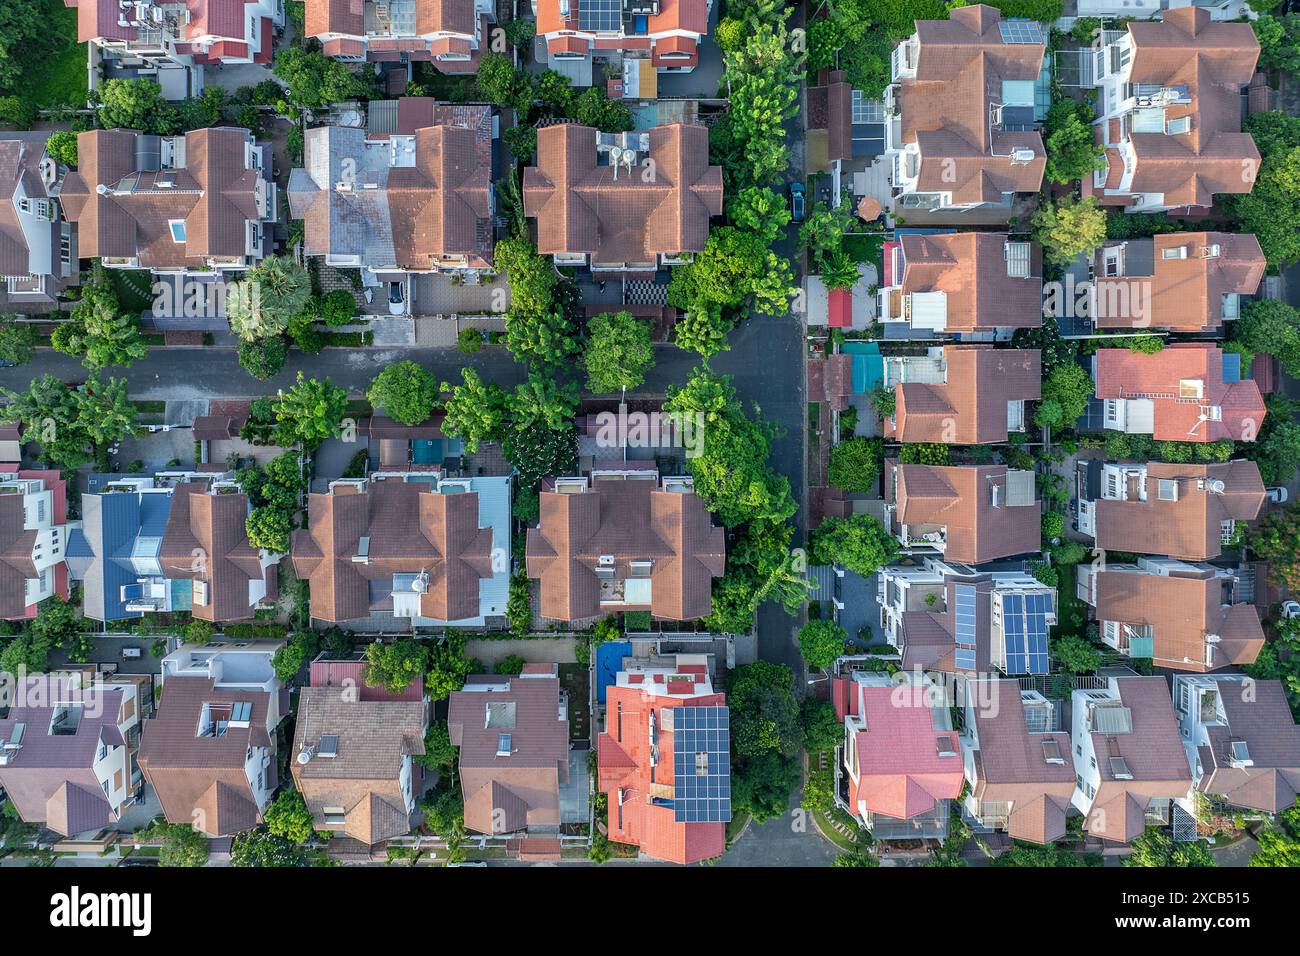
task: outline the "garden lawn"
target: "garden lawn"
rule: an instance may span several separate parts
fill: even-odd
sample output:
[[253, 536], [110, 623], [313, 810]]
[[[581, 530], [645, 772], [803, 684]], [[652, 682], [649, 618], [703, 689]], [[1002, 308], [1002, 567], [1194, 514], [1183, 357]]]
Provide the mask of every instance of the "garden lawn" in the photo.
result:
[[77, 10], [65, 6], [61, 0], [44, 0], [43, 5], [51, 33], [58, 33], [67, 40], [65, 47], [51, 55], [36, 59], [28, 64], [21, 79], [15, 83], [15, 94], [29, 99], [39, 108], [54, 109], [63, 107], [84, 108], [88, 99], [88, 57], [86, 47], [77, 42]]
[[883, 273], [883, 246], [886, 239], [882, 233], [857, 233], [844, 236], [843, 249], [856, 263], [870, 262], [876, 267], [878, 277]]

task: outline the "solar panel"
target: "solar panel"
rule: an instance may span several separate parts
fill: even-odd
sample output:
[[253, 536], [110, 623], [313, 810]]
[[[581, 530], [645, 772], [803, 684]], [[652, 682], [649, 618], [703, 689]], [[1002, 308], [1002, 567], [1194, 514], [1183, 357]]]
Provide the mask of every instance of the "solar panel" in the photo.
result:
[[614, 31], [620, 28], [622, 20], [622, 0], [581, 0], [579, 7], [579, 25], [581, 29], [595, 31]]
[[728, 822], [731, 818], [729, 739], [729, 712], [726, 706], [676, 707], [673, 714], [674, 801], [674, 818], [676, 822]]
[[955, 597], [955, 632], [954, 636], [956, 647], [954, 658], [956, 668], [964, 670], [973, 670], [976, 665], [976, 590], [973, 585], [959, 584], [954, 587]]
[[1034, 21], [1023, 19], [1006, 19], [1001, 21], [999, 25], [1002, 41], [1007, 44], [1039, 44], [1044, 42], [1041, 25]]
[[1047, 613], [1051, 610], [1052, 598], [1049, 593], [1025, 594], [1007, 594], [1002, 597], [1005, 669], [1008, 674], [1047, 674], [1049, 666]]
[[1026, 638], [1028, 657], [1028, 673], [1037, 675], [1049, 673], [1049, 645], [1047, 616], [1052, 606], [1052, 595], [1045, 593], [1027, 595]]

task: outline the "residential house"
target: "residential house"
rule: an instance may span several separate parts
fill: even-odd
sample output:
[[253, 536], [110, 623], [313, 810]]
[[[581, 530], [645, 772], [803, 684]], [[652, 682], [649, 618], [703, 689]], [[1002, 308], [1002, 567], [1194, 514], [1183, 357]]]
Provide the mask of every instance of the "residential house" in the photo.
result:
[[1194, 789], [1218, 805], [1237, 810], [1258, 811], [1271, 815], [1293, 807], [1300, 792], [1300, 730], [1294, 722], [1283, 683], [1277, 680], [1255, 680], [1241, 674], [1192, 675], [1184, 674], [1174, 676], [1173, 689], [1174, 705], [1192, 771]]
[[148, 676], [106, 675], [99, 680], [77, 671], [21, 677], [10, 685], [12, 696], [0, 708], [0, 785], [24, 822], [41, 825], [67, 838], [109, 827], [136, 801], [141, 777], [135, 761], [142, 719], [152, 702], [152, 686]]
[[1034, 690], [1023, 690], [1018, 681], [985, 676], [965, 684], [964, 726], [960, 736], [968, 794], [962, 802], [963, 816], [978, 830], [1004, 831], [1012, 839], [1046, 845], [1065, 837], [1075, 783], [1070, 751], [1070, 734], [1062, 731], [1058, 704]]
[[1096, 251], [1089, 313], [1096, 328], [1168, 329], [1181, 332], [1217, 332], [1225, 321], [1240, 317], [1242, 298], [1257, 293], [1267, 263], [1255, 235], [1203, 232], [1167, 234], [1107, 243]]
[[655, 98], [655, 73], [691, 73], [699, 63], [699, 48], [706, 34], [713, 0], [561, 0], [531, 0], [536, 20], [536, 35], [546, 43], [547, 65], [590, 85], [593, 59], [622, 66], [622, 85], [638, 90], [642, 98]]
[[920, 673], [890, 675], [876, 670], [852, 670], [851, 658], [837, 666], [837, 676], [832, 678], [832, 697], [837, 717], [844, 722], [844, 739], [836, 754], [836, 801], [879, 841], [907, 839], [942, 839], [947, 836], [950, 801], [959, 798], [964, 785], [963, 762], [957, 733], [953, 732], [947, 696], [942, 686]]
[[463, 794], [465, 827], [471, 831], [498, 836], [525, 832], [558, 834], [562, 819], [561, 790], [570, 782], [568, 697], [561, 689], [557, 664], [528, 664], [519, 676], [471, 675], [462, 690], [451, 693], [447, 717], [451, 744], [459, 749], [459, 772]]
[[1243, 460], [1212, 464], [1120, 463], [1093, 460], [1077, 464], [1078, 531], [1093, 537], [1101, 550], [1168, 556], [1192, 562], [1211, 560], [1220, 555], [1224, 543], [1232, 540], [1239, 529], [1236, 523], [1255, 520], [1264, 504], [1266, 493], [1255, 462]]
[[244, 270], [271, 252], [271, 233], [278, 214], [269, 143], [258, 143], [247, 129], [216, 127], [173, 136], [158, 136], [131, 130], [91, 130], [78, 134], [78, 168], [65, 177], [59, 197], [65, 217], [76, 226], [78, 256], [100, 258], [106, 267], [148, 269], [158, 272], [203, 274]]
[[376, 414], [370, 417], [366, 430], [370, 447], [378, 450], [378, 472], [404, 473], [424, 471], [452, 475], [460, 469], [463, 444], [461, 440], [446, 437], [440, 428], [445, 415], [441, 412], [434, 412], [426, 421], [407, 426], [387, 416]]
[[10, 465], [0, 465], [0, 617], [10, 619], [34, 617], [40, 602], [54, 595], [67, 599], [69, 595], [69, 579], [65, 553], [69, 537], [66, 482], [58, 470], [8, 470]]
[[504, 614], [509, 592], [511, 478], [485, 476], [446, 478], [435, 472], [376, 473], [364, 479], [332, 481], [327, 492], [308, 495], [308, 527], [293, 532], [292, 555], [295, 574], [310, 583], [312, 619], [332, 623], [364, 619], [376, 614], [409, 621], [416, 627], [442, 625], [479, 626]]
[[145, 779], [156, 793], [168, 822], [187, 824], [212, 837], [227, 836], [251, 829], [259, 822], [277, 784], [276, 727], [288, 709], [288, 696], [272, 665], [273, 655], [283, 642], [256, 641], [239, 644], [184, 645], [161, 660], [162, 698], [155, 717], [146, 724], [139, 752], [139, 763]]
[[67, 174], [45, 150], [49, 132], [7, 132], [0, 135], [0, 278], [0, 309], [11, 312], [48, 312], [56, 307], [58, 293], [77, 275], [77, 258], [73, 228], [62, 216], [58, 199], [62, 176]]
[[1076, 689], [1072, 695], [1071, 731], [1076, 784], [1071, 803], [1086, 816], [1085, 829], [1092, 835], [1110, 843], [1130, 843], [1150, 825], [1165, 826], [1171, 823], [1175, 801], [1186, 800], [1192, 780], [1166, 678], [1159, 676], [1139, 677], [1127, 671], [1106, 674], [1107, 686], [1099, 689]]
[[455, 75], [476, 73], [482, 53], [488, 48], [491, 40], [489, 25], [496, 20], [496, 7], [489, 0], [325, 0], [305, 0], [305, 35], [319, 40], [326, 55], [345, 61], [398, 62], [407, 65], [418, 62], [432, 62], [441, 73]]
[[336, 832], [370, 846], [409, 833], [415, 804], [422, 790], [422, 771], [413, 758], [425, 754], [424, 738], [429, 722], [429, 706], [418, 678], [400, 695], [365, 684], [365, 663], [360, 654], [349, 660], [329, 660], [323, 655], [310, 663], [311, 684], [300, 690], [294, 739], [299, 749], [291, 770], [296, 788], [303, 796], [317, 829]]
[[1056, 622], [1056, 590], [1023, 571], [976, 572], [927, 557], [920, 566], [893, 565], [882, 569], [876, 582], [881, 625], [890, 644], [902, 653], [902, 669], [961, 674], [986, 673], [994, 669], [1011, 676], [1026, 674], [1043, 675], [1049, 672], [1048, 632]]
[[285, 21], [284, 3], [279, 0], [64, 0], [66, 7], [77, 8], [77, 42], [91, 43], [99, 57], [120, 69], [136, 67], [144, 77], [157, 79], [169, 100], [198, 95], [203, 90], [203, 67], [233, 64], [271, 64], [275, 34], [281, 31]]
[[1013, 240], [1005, 234], [970, 232], [941, 234], [904, 234], [884, 244], [882, 276], [877, 294], [877, 317], [880, 322], [923, 335], [984, 333], [1041, 326], [1043, 309], [1041, 253], [1030, 241]]
[[83, 585], [83, 613], [92, 620], [112, 622], [163, 612], [191, 612], [195, 617], [215, 622], [249, 619], [264, 604], [273, 603], [278, 595], [278, 555], [249, 546], [245, 526], [250, 503], [225, 472], [176, 471], [147, 476], [107, 474], [91, 475], [81, 499], [81, 520], [70, 522], [66, 555], [70, 577]]
[[613, 684], [606, 688], [606, 728], [598, 739], [598, 788], [607, 795], [609, 840], [636, 846], [647, 856], [684, 865], [718, 857], [725, 851], [726, 827], [732, 816], [729, 717], [725, 694], [714, 691], [707, 655], [678, 654], [647, 658], [625, 658]]
[[1034, 88], [1043, 68], [1046, 36], [1040, 23], [1016, 19], [1003, 20], [996, 8], [979, 4], [950, 10], [948, 20], [916, 20], [916, 32], [894, 48], [891, 58], [891, 84], [886, 92], [885, 156], [898, 211], [958, 213], [974, 208], [1003, 210], [1009, 215], [1015, 194], [1036, 193], [1041, 188], [1047, 155], [1035, 123]]
[[1240, 600], [1240, 581], [1234, 571], [1167, 558], [1143, 558], [1133, 564], [1079, 565], [1075, 574], [1078, 597], [1093, 607], [1102, 641], [1133, 659], [1149, 659], [1154, 667], [1199, 672], [1213, 671], [1230, 665], [1249, 665], [1256, 661], [1265, 639], [1256, 606]]
[[909, 553], [941, 554], [947, 561], [976, 566], [995, 559], [1039, 552], [1040, 545], [1041, 507], [1036, 497], [1034, 472], [997, 465], [932, 466], [900, 463], [893, 459], [885, 461], [885, 525]]
[[249, 499], [236, 482], [219, 480], [212, 482], [187, 482], [175, 486], [159, 552], [165, 576], [175, 581], [191, 581], [191, 615], [196, 619], [219, 622], [251, 619], [258, 608], [275, 604], [278, 597], [278, 567], [282, 555], [250, 545], [245, 523], [251, 510]]
[[440, 104], [429, 98], [405, 98], [391, 103], [380, 130], [345, 126], [317, 127], [306, 132], [303, 167], [291, 170], [288, 193], [291, 217], [304, 220], [304, 254], [323, 257], [326, 265], [390, 274], [445, 272], [464, 275], [492, 268], [494, 198], [492, 189], [494, 120], [489, 106]]
[[695, 495], [692, 478], [661, 477], [655, 469], [596, 470], [588, 477], [556, 478], [540, 495], [539, 523], [527, 531], [526, 560], [528, 576], [540, 582], [540, 614], [554, 621], [580, 621], [615, 611], [649, 610], [655, 618], [690, 620], [710, 614], [712, 578], [723, 575], [725, 563], [724, 529], [714, 526], [705, 503]]
[[1105, 204], [1123, 205], [1130, 213], [1211, 207], [1214, 195], [1250, 193], [1261, 158], [1252, 137], [1240, 129], [1244, 113], [1243, 91], [1255, 72], [1260, 47], [1250, 22], [1229, 23], [1213, 21], [1210, 11], [1196, 4], [1164, 11], [1160, 20], [1130, 20], [1126, 31], [1101, 30], [1093, 44], [1093, 81], [1098, 89], [1095, 134], [1105, 149], [1105, 164], [1083, 186]]
[[925, 356], [890, 356], [886, 361], [882, 387], [895, 393], [894, 413], [884, 416], [884, 435], [887, 439], [909, 443], [984, 444], [1006, 442], [1009, 433], [1026, 430], [1025, 402], [1041, 398], [1041, 356], [1037, 349], [1001, 349], [986, 345], [949, 345], [929, 349]]
[[1106, 429], [1151, 436], [1158, 441], [1207, 442], [1222, 440], [1255, 441], [1267, 410], [1258, 383], [1241, 377], [1241, 356], [1210, 344], [1174, 343], [1151, 355], [1122, 348], [1101, 348], [1094, 354], [1092, 364], [1097, 399], [1103, 402], [1103, 422]]
[[[1161, 11], [1185, 5], [1184, 0], [1077, 0], [1079, 17], [1150, 17]], [[1246, 0], [1213, 0], [1213, 5], [1204, 5], [1215, 21], [1232, 20], [1255, 16]]]
[[523, 186], [525, 215], [537, 220], [538, 252], [553, 256], [557, 266], [589, 267], [593, 272], [648, 273], [689, 260], [689, 255], [704, 250], [711, 218], [723, 214], [723, 181], [721, 167], [709, 165], [707, 128], [698, 125], [676, 124], [655, 127], [647, 132], [605, 133], [578, 124], [558, 124], [538, 129], [537, 164], [525, 168]]

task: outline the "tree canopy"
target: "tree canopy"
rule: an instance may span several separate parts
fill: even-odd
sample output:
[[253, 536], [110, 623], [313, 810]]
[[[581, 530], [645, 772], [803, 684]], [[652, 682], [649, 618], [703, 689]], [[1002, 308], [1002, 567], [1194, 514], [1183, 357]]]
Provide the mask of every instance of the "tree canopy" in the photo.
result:
[[1033, 216], [1032, 222], [1035, 238], [1043, 247], [1044, 256], [1050, 263], [1064, 264], [1070, 262], [1077, 256], [1090, 254], [1104, 242], [1106, 237], [1106, 214], [1094, 196], [1077, 199], [1070, 194], [1054, 202], [1043, 202]]
[[0, 393], [9, 403], [0, 408], [0, 422], [22, 424], [25, 440], [38, 442], [48, 460], [62, 467], [77, 468], [91, 460], [95, 449], [102, 448], [128, 435], [137, 412], [128, 399], [127, 382], [112, 377], [103, 382], [93, 371], [82, 386], [71, 388], [49, 373], [33, 381], [25, 394], [1, 388]]
[[803, 626], [798, 633], [798, 639], [801, 655], [810, 668], [823, 671], [828, 670], [840, 656], [844, 655], [848, 637], [847, 632], [835, 621], [828, 619], [813, 619]]
[[869, 577], [896, 557], [899, 550], [898, 542], [878, 520], [866, 514], [854, 514], [848, 518], [826, 517], [811, 536], [811, 559], [818, 564], [838, 564], [865, 577]]
[[588, 342], [583, 358], [587, 374], [587, 389], [593, 392], [611, 392], [639, 387], [654, 364], [654, 357], [650, 324], [633, 316], [627, 311], [597, 315], [588, 322]]
[[381, 408], [394, 420], [409, 426], [417, 425], [427, 420], [438, 402], [440, 394], [439, 384], [432, 374], [414, 361], [404, 360], [387, 365], [373, 381], [367, 393], [367, 398], [374, 407]]

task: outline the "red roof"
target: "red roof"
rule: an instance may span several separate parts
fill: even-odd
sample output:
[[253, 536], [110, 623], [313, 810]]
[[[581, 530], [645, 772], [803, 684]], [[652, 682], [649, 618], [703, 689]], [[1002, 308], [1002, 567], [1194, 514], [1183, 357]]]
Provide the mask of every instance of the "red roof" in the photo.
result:
[[663, 729], [663, 719], [657, 719], [659, 758], [651, 768], [649, 719], [654, 712], [681, 707], [726, 705], [723, 693], [684, 698], [651, 695], [633, 687], [613, 686], [607, 690], [607, 731], [598, 738], [599, 787], [608, 794], [608, 828], [611, 841], [639, 846], [648, 856], [685, 865], [721, 855], [725, 848], [725, 822], [680, 823], [675, 820], [673, 807], [651, 803], [652, 790], [673, 785], [673, 733]]
[[852, 295], [848, 289], [838, 288], [828, 290], [828, 325], [833, 328], [850, 328], [853, 322]]

